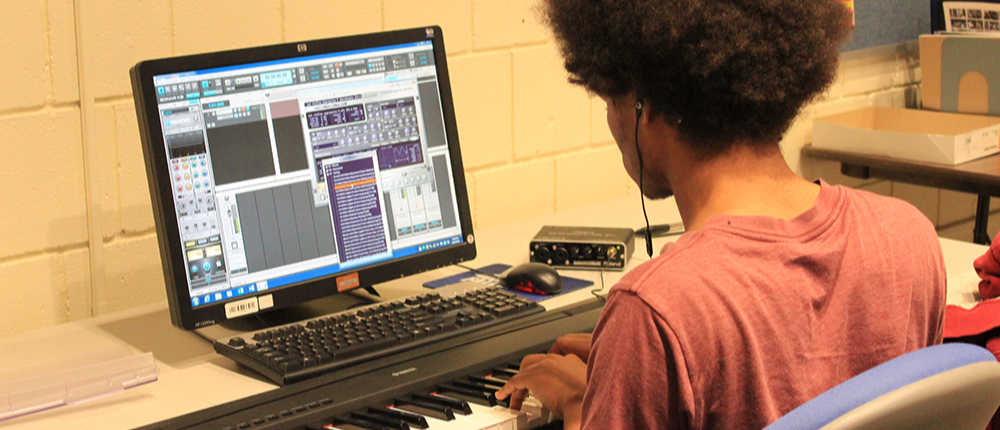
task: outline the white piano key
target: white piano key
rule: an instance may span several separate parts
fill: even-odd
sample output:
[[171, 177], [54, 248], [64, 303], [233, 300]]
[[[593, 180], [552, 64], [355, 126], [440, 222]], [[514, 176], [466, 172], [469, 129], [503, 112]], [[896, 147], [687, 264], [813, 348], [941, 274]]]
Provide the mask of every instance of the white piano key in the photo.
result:
[[519, 430], [527, 428], [527, 415], [523, 413], [498, 406], [494, 407], [490, 407], [474, 404], [470, 404], [474, 414], [484, 417], [491, 417], [496, 423], [497, 430]]
[[426, 418], [429, 426], [427, 430], [500, 430], [499, 421], [496, 417], [488, 414], [478, 413], [474, 406], [473, 414], [465, 415], [455, 414], [455, 419], [450, 421], [440, 420], [436, 418], [421, 414]]
[[534, 397], [529, 395], [523, 402], [521, 407], [521, 411], [527, 413], [528, 428], [534, 428], [548, 423], [554, 420], [554, 416]]

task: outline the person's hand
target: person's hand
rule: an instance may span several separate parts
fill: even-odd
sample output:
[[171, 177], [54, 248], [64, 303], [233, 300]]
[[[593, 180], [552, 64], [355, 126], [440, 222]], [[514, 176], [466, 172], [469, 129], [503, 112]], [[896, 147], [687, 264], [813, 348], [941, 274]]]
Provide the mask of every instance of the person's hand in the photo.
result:
[[581, 420], [582, 403], [586, 388], [587, 365], [576, 355], [538, 354], [526, 356], [522, 361], [520, 371], [505, 384], [496, 394], [496, 398], [503, 399], [510, 396], [510, 409], [520, 410], [523, 402], [529, 392], [548, 410], [564, 421], [565, 428], [578, 428]]
[[570, 334], [558, 338], [550, 349], [548, 354], [567, 355], [575, 355], [585, 363], [587, 362], [591, 350], [592, 340], [592, 334]]

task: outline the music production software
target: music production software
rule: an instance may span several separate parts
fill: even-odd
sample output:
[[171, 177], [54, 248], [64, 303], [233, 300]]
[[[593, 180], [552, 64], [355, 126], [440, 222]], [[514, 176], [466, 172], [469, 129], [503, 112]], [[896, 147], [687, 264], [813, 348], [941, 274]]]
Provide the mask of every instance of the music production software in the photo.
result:
[[460, 243], [462, 239], [431, 41], [380, 48], [159, 76], [154, 77], [179, 226], [188, 270], [188, 285], [193, 307], [225, 301], [383, 261]]

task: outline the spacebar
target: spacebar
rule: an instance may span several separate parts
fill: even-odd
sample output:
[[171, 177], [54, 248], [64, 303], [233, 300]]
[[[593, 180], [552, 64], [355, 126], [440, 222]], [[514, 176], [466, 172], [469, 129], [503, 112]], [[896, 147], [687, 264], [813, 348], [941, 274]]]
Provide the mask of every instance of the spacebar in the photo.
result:
[[371, 352], [397, 345], [400, 342], [394, 337], [391, 337], [363, 343], [339, 349], [334, 352], [334, 360], [341, 360], [351, 358]]

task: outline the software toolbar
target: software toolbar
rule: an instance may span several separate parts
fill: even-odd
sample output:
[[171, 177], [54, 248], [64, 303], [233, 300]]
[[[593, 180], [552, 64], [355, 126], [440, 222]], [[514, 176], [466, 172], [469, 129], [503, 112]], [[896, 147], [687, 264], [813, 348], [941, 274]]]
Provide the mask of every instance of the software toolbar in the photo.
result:
[[293, 67], [279, 70], [214, 78], [205, 78], [176, 83], [160, 85], [156, 86], [158, 103], [164, 103], [256, 91], [263, 89], [273, 89], [298, 84], [339, 80], [379, 73], [394, 72], [425, 67], [434, 65], [433, 57], [428, 49], [424, 51], [366, 57], [340, 61], [321, 62], [309, 66]]

